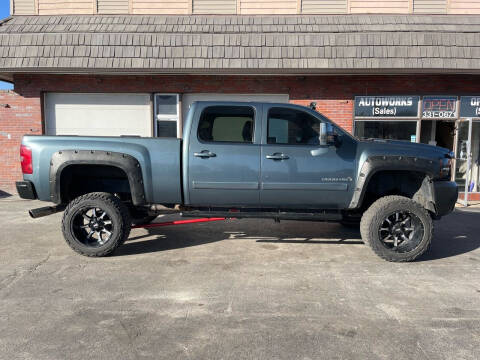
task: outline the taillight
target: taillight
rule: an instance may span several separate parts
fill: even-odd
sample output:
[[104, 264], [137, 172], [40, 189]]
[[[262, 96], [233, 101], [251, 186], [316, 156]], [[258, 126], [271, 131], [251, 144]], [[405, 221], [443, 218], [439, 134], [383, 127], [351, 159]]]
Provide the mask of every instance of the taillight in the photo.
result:
[[32, 154], [32, 149], [24, 145], [21, 145], [20, 150], [21, 163], [22, 173], [25, 174], [31, 174], [33, 173]]

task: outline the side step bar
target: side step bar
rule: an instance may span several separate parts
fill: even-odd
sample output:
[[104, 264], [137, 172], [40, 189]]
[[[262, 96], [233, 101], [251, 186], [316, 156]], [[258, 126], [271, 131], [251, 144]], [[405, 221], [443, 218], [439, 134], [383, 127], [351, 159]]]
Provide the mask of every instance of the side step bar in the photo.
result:
[[229, 218], [259, 218], [274, 219], [275, 221], [286, 220], [294, 220], [336, 222], [342, 219], [342, 214], [338, 211], [305, 212], [275, 211], [271, 212], [255, 211], [207, 211], [194, 210], [190, 211], [185, 211], [181, 213], [181, 217], [212, 217], [216, 218], [220, 217]]
[[66, 206], [64, 205], [58, 205], [54, 206], [48, 206], [29, 210], [29, 215], [33, 218], [38, 218], [50, 215], [64, 210]]

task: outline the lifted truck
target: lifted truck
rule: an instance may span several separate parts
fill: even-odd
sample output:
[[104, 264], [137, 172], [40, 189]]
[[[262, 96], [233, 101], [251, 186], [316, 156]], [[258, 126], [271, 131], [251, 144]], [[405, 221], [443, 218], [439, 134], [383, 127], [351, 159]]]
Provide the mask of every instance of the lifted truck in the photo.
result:
[[432, 219], [437, 219], [453, 211], [458, 194], [457, 185], [450, 180], [452, 154], [446, 149], [427, 145], [385, 140], [359, 141], [314, 110], [291, 104], [223, 102], [197, 102], [192, 105], [186, 121], [183, 139], [123, 137], [43, 136], [24, 136], [21, 147], [21, 161], [24, 180], [16, 183], [21, 198], [49, 201], [56, 205], [29, 211], [34, 218], [64, 210], [62, 230], [66, 240], [73, 250], [85, 256], [104, 256], [110, 254], [128, 238], [132, 225], [151, 222], [162, 208], [177, 209], [184, 216], [251, 218], [268, 218], [276, 220], [336, 221], [348, 225], [360, 225], [361, 237], [379, 257], [389, 261], [412, 261], [425, 252], [431, 243], [433, 230]]

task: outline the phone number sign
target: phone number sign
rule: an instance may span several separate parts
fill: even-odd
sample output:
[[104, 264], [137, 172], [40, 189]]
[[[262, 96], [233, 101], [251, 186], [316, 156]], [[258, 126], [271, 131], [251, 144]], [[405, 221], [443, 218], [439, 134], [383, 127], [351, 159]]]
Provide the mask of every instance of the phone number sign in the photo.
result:
[[422, 118], [427, 119], [455, 119], [458, 117], [457, 110], [457, 104], [458, 98], [455, 96], [423, 96], [422, 114]]

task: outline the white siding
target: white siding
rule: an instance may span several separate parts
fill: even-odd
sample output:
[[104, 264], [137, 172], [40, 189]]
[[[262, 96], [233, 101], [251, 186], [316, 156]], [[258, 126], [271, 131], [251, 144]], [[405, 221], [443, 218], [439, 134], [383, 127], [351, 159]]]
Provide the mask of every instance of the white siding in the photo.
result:
[[237, 9], [237, 0], [193, 0], [193, 14], [235, 14]]
[[97, 0], [97, 10], [99, 14], [128, 14], [129, 10], [129, 0]]
[[388, 14], [403, 13], [409, 13], [410, 9], [411, 0], [391, 0], [387, 1], [365, 0], [350, 0], [350, 13], [384, 13]]
[[480, 0], [450, 0], [449, 5], [449, 13], [454, 14], [480, 14]]
[[[34, 15], [35, 13], [35, 0], [15, 0], [13, 3], [13, 11], [12, 11], [14, 15]], [[10, 1], [8, 0], [2, 0], [5, 1]]]
[[133, 0], [132, 7], [133, 14], [189, 14], [189, 5], [191, 0]]
[[347, 12], [347, 0], [302, 0], [302, 13], [323, 14], [341, 14]]
[[46, 15], [69, 14], [93, 14], [94, 10], [93, 6], [94, 2], [91, 0], [38, 0], [39, 15]]
[[413, 9], [414, 13], [437, 14], [442, 14], [446, 13], [447, 4], [447, 0], [413, 0]]
[[240, 1], [240, 15], [265, 14], [297, 14], [297, 0], [237, 0]]

